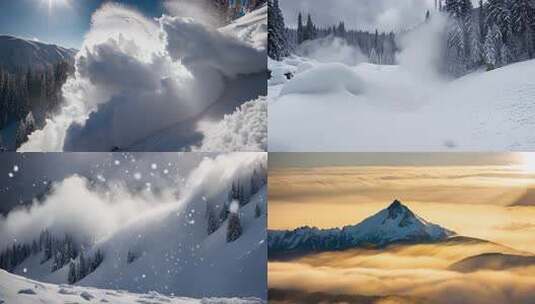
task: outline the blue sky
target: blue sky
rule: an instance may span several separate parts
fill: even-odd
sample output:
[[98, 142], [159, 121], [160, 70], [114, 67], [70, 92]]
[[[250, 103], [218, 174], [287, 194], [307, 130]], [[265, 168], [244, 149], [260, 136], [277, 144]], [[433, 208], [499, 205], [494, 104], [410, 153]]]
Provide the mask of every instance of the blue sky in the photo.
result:
[[60, 45], [66, 47], [79, 48], [82, 43], [84, 34], [89, 30], [91, 14], [104, 3], [109, 2], [121, 3], [134, 7], [147, 16], [155, 17], [161, 15], [163, 11], [163, 1], [159, 0], [51, 0], [54, 3], [49, 11], [48, 0], [0, 0], [0, 34], [12, 35], [30, 39], [36, 38], [41, 41]]

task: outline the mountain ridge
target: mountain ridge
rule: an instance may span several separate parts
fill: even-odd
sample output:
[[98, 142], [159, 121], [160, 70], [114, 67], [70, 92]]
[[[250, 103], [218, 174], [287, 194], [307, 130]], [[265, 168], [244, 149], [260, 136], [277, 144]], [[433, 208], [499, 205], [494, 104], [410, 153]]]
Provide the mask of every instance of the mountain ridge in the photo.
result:
[[429, 222], [418, 216], [398, 200], [394, 200], [388, 207], [354, 225], [348, 225], [341, 228], [321, 229], [314, 227], [301, 227], [291, 231], [287, 230], [268, 230], [268, 243], [269, 253], [271, 257], [284, 253], [302, 253], [324, 251], [334, 251], [355, 248], [382, 247], [397, 243], [441, 241], [456, 235], [456, 233], [440, 226]]
[[11, 72], [24, 71], [28, 69], [37, 70], [44, 70], [60, 62], [65, 61], [70, 63], [74, 63], [74, 57], [77, 52], [77, 50], [43, 42], [30, 40], [10, 35], [0, 35], [0, 67], [5, 69]]

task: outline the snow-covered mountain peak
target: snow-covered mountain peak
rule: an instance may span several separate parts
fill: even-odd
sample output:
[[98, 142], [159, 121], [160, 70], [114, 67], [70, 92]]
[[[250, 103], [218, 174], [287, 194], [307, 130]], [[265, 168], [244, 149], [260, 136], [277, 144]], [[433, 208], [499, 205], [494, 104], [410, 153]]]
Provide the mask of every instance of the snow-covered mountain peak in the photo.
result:
[[396, 219], [399, 215], [406, 216], [415, 216], [412, 212], [407, 206], [403, 205], [400, 201], [396, 199], [392, 203], [387, 209], [388, 213], [388, 218], [391, 219]]
[[367, 218], [357, 225], [347, 226], [342, 230], [346, 231], [355, 239], [371, 241], [375, 244], [382, 245], [397, 241], [432, 240], [438, 240], [443, 239], [455, 234], [455, 233], [438, 225], [430, 223], [415, 214], [405, 205], [398, 200], [394, 200], [388, 207]]
[[456, 234], [454, 232], [435, 224], [429, 222], [418, 216], [399, 200], [394, 200], [388, 207], [367, 218], [355, 225], [349, 225], [342, 228], [324, 229], [319, 229], [315, 227], [303, 227], [290, 231], [270, 231], [268, 239], [270, 254], [277, 254], [281, 252], [296, 251], [321, 251], [338, 250], [359, 247], [381, 247], [400, 242], [428, 242], [444, 240]]

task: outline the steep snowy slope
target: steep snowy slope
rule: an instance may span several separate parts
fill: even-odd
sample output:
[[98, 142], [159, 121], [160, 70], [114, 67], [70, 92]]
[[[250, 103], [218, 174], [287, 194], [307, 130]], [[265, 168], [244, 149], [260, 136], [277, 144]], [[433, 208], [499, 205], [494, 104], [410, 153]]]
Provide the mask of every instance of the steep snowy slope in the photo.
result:
[[[214, 233], [206, 237], [206, 217], [201, 203], [181, 210], [166, 210], [159, 214], [155, 214], [152, 219], [144, 219], [145, 223], [134, 223], [97, 246], [102, 249], [106, 257], [102, 265], [94, 272], [78, 283], [82, 285], [142, 292], [153, 290], [167, 294], [172, 293], [192, 297], [215, 296], [219, 297], [252, 296], [265, 299], [265, 264], [267, 248], [265, 242], [266, 234], [265, 230], [266, 216], [255, 218], [254, 213], [257, 203], [266, 211], [266, 195], [264, 187], [240, 212], [243, 234], [238, 240], [230, 243], [226, 243], [227, 221]], [[129, 250], [140, 257], [129, 264], [125, 261]]]
[[[529, 77], [522, 76], [535, 74], [535, 60], [517, 63], [488, 72], [477, 72], [449, 82], [437, 79], [417, 72], [406, 66], [381, 66], [365, 63], [354, 66], [344, 66], [339, 64], [319, 63], [310, 59], [294, 56], [281, 62], [269, 61], [272, 77], [269, 81], [269, 151], [394, 151], [423, 150], [427, 151], [460, 150], [529, 150], [535, 148], [535, 136], [532, 131], [535, 126], [535, 108], [532, 101], [535, 96], [535, 82]], [[289, 80], [283, 75], [289, 71], [296, 76]], [[351, 87], [344, 84], [351, 78]]]
[[395, 200], [390, 206], [369, 217], [358, 224], [344, 227], [340, 229], [322, 229], [306, 227], [297, 229], [293, 231], [269, 231], [268, 238], [269, 255], [275, 255], [286, 252], [328, 251], [360, 247], [380, 247], [399, 242], [426, 242], [444, 240], [454, 235], [454, 232], [435, 224], [430, 223], [419, 217], [399, 201]]
[[108, 303], [125, 304], [142, 303], [163, 304], [165, 303], [176, 304], [244, 304], [263, 303], [261, 300], [252, 298], [248, 299], [228, 298], [208, 298], [198, 299], [167, 296], [152, 292], [144, 294], [137, 294], [128, 292], [121, 290], [111, 290], [99, 289], [67, 285], [56, 285], [34, 281], [20, 276], [14, 275], [0, 269], [0, 303], [5, 304], [17, 303], [20, 304], [44, 304], [77, 303]]
[[234, 36], [240, 40], [245, 42], [253, 46], [258, 49], [266, 50], [267, 46], [267, 5], [265, 5], [253, 11], [234, 21], [230, 24], [220, 29], [221, 32]]
[[4, 68], [10, 71], [25, 71], [29, 68], [32, 69], [41, 70], [51, 66], [57, 62], [64, 61], [73, 62], [77, 50], [68, 49], [58, 46], [35, 41], [31, 41], [16, 37], [4, 35], [0, 35], [0, 67]]
[[[149, 188], [132, 194], [138, 200], [150, 199], [149, 205], [139, 204], [112, 191], [114, 182], [108, 187], [87, 184], [80, 177], [68, 179], [59, 187], [55, 187], [51, 198], [33, 206], [33, 213], [20, 212], [13, 215], [20, 227], [15, 229], [12, 221], [1, 222], [6, 229], [0, 251], [0, 266], [16, 274], [43, 282], [58, 284], [72, 283], [76, 285], [110, 289], [119, 289], [142, 293], [154, 291], [164, 294], [198, 298], [215, 297], [266, 298], [266, 200], [265, 153], [238, 153], [206, 157], [185, 177], [179, 177], [167, 189], [164, 184], [148, 184], [147, 188], [155, 187], [153, 194]], [[79, 212], [97, 215], [89, 218], [73, 212], [66, 226], [63, 219], [53, 218], [58, 211], [58, 202], [66, 201], [62, 208], [81, 209], [67, 202], [74, 198], [65, 194], [65, 190], [92, 199], [88, 205], [99, 211], [87, 210]], [[115, 207], [120, 209], [115, 211], [128, 214], [128, 208], [137, 208], [145, 211], [125, 217], [118, 226], [111, 226], [106, 212], [112, 213]], [[40, 214], [48, 207], [57, 210], [43, 221], [30, 219], [32, 214]], [[96, 227], [109, 227], [102, 233], [86, 225], [100, 220]], [[104, 199], [108, 209], [104, 209], [99, 198]], [[103, 183], [107, 180], [101, 176], [99, 180]], [[158, 168], [154, 162], [150, 167]], [[39, 234], [44, 228], [48, 232]], [[76, 183], [83, 188], [73, 187]]]
[[[264, 211], [260, 217], [254, 216], [257, 206], [262, 210], [266, 210], [266, 191], [264, 187], [239, 211], [243, 233], [237, 241], [227, 243], [227, 219], [212, 235], [207, 235], [206, 202], [202, 201], [180, 207], [165, 207], [144, 216], [139, 220], [132, 222], [107, 239], [94, 245], [92, 249], [85, 251], [85, 256], [93, 256], [98, 249], [104, 254], [104, 260], [95, 271], [75, 284], [101, 288], [125, 290], [144, 293], [150, 291], [192, 297], [250, 297], [265, 298], [266, 249], [266, 215]], [[51, 273], [52, 259], [42, 263], [43, 257], [41, 253], [30, 257], [14, 269], [14, 273], [45, 282], [60, 284], [68, 284], [69, 265]], [[128, 260], [129, 255], [134, 256], [133, 261]]]

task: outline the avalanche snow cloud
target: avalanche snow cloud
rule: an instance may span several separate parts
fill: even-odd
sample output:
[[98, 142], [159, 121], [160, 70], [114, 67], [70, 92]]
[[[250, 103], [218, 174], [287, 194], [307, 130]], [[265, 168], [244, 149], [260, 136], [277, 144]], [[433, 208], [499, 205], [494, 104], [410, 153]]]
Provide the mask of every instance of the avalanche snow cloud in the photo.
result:
[[[155, 213], [184, 208], [201, 200], [222, 199], [226, 196], [231, 183], [238, 177], [250, 176], [257, 166], [265, 166], [268, 156], [264, 153], [232, 153], [203, 158], [187, 176], [176, 175], [174, 183], [146, 185], [141, 192], [132, 190], [116, 178], [106, 179], [106, 174], [98, 175], [97, 179], [104, 181], [104, 185], [96, 187], [86, 178], [75, 174], [54, 184], [51, 192], [42, 203], [37, 201], [29, 208], [14, 209], [5, 217], [0, 216], [0, 251], [14, 242], [30, 242], [38, 237], [41, 231], [45, 229], [60, 235], [67, 233], [81, 240], [89, 238], [98, 240], [109, 236], [133, 221], [141, 221]], [[158, 192], [151, 191], [150, 187], [158, 187]], [[144, 175], [131, 171], [135, 175]]]
[[[82, 47], [76, 58], [75, 73], [62, 88], [66, 102], [61, 112], [47, 121], [45, 129], [34, 132], [19, 150], [24, 151], [104, 151], [128, 149], [133, 146], [140, 150], [185, 149], [200, 144], [201, 134], [195, 137], [199, 120], [214, 104], [218, 104], [217, 119], [232, 112], [240, 103], [257, 98], [263, 91], [229, 94], [229, 90], [237, 90], [228, 83], [250, 80], [250, 75], [266, 73], [265, 44], [260, 46], [249, 42], [237, 33], [216, 29], [196, 19], [164, 15], [156, 20], [151, 20], [126, 7], [107, 3], [94, 13], [90, 32], [86, 36]], [[149, 138], [154, 138], [158, 135], [169, 137], [174, 147], [163, 147], [153, 142], [143, 144]], [[266, 20], [259, 18], [250, 28], [252, 36], [265, 35], [265, 28], [256, 25]], [[178, 126], [179, 130], [170, 134], [161, 135], [162, 131]], [[265, 87], [265, 75], [262, 81], [257, 76], [256, 87]], [[256, 16], [265, 13], [266, 9], [260, 9]]]
[[[160, 293], [192, 297], [252, 297], [264, 299], [266, 291], [266, 203], [265, 170], [267, 163], [267, 153], [231, 153], [218, 155], [206, 154], [204, 158], [191, 164], [195, 166], [189, 173], [177, 177], [174, 183], [166, 187], [155, 183], [137, 191], [127, 191], [106, 176], [99, 178], [105, 185], [91, 186], [84, 178], [73, 176], [56, 184], [51, 194], [41, 203], [37, 202], [29, 209], [11, 211], [6, 218], [0, 217], [0, 250], [14, 244], [31, 244], [45, 228], [58, 238], [66, 234], [85, 242], [84, 254], [89, 257], [99, 251], [105, 256], [98, 268], [77, 281], [76, 285], [144, 293], [155, 291]], [[223, 211], [233, 184], [240, 181], [251, 181], [255, 179], [260, 187], [238, 210], [242, 234], [231, 242], [227, 241], [227, 221], [223, 222], [211, 233], [207, 233], [209, 209], [217, 216]], [[52, 260], [42, 261], [41, 254], [34, 254], [16, 266], [13, 273], [48, 283], [67, 284], [69, 266], [65, 265], [60, 269], [51, 272]], [[157, 170], [157, 164], [151, 164], [151, 170]], [[152, 172], [143, 172], [144, 177], [150, 176]], [[133, 260], [128, 261], [128, 256], [134, 255]], [[143, 182], [151, 179], [139, 178]]]

